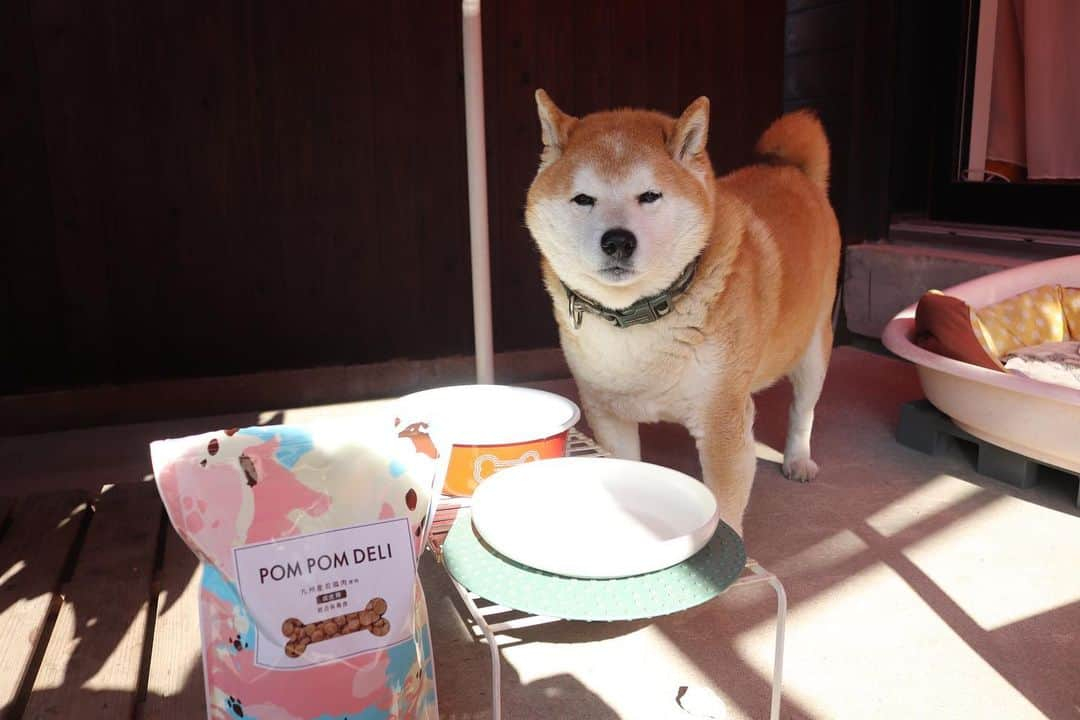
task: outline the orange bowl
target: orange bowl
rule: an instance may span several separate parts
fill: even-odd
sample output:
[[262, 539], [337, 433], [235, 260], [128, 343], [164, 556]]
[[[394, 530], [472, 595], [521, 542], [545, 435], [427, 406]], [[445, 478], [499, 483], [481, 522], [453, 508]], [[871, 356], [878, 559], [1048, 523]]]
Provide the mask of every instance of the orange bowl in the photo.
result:
[[430, 452], [437, 452], [444, 477], [443, 492], [459, 496], [470, 496], [478, 485], [499, 470], [520, 464], [565, 456], [569, 431], [580, 418], [580, 410], [572, 401], [555, 394], [533, 389], [494, 385], [447, 386], [402, 397], [395, 408], [395, 420], [401, 437], [413, 437], [415, 442], [431, 442]]

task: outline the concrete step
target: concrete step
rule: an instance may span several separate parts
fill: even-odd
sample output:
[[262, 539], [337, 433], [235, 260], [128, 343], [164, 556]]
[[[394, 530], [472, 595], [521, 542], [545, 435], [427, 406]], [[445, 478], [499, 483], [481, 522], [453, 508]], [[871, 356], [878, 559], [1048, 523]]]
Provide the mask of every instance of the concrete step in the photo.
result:
[[846, 251], [843, 296], [848, 330], [856, 334], [880, 338], [885, 325], [901, 310], [917, 301], [927, 290], [947, 288], [965, 281], [1022, 264], [1024, 259], [943, 248], [886, 244], [863, 244], [848, 247]]
[[848, 330], [859, 335], [879, 338], [885, 325], [899, 311], [917, 301], [929, 289], [944, 289], [968, 280], [1022, 264], [1073, 254], [1080, 252], [1080, 234], [1026, 229], [937, 222], [910, 218], [891, 223], [887, 242], [861, 244], [848, 247], [845, 254], [844, 302]]

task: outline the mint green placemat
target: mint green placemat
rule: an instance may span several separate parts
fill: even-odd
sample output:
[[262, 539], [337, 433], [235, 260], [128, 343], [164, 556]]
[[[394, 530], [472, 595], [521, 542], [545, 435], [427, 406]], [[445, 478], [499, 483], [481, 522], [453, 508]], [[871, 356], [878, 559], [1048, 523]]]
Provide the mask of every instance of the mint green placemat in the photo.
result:
[[533, 614], [574, 620], [607, 621], [641, 619], [674, 613], [703, 603], [719, 595], [738, 578], [747, 562], [742, 539], [722, 521], [709, 543], [695, 555], [675, 566], [648, 574], [612, 579], [580, 579], [556, 575], [522, 565], [497, 553], [479, 538], [472, 525], [470, 511], [461, 509], [443, 545], [443, 561], [451, 576], [472, 592], [495, 603]]

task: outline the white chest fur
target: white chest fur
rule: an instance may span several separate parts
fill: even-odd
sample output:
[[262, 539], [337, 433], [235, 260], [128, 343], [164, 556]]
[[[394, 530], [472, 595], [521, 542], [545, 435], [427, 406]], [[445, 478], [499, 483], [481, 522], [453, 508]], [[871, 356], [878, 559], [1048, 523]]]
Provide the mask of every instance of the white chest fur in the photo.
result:
[[577, 330], [565, 325], [561, 328], [563, 348], [571, 368], [587, 401], [601, 405], [618, 416], [639, 422], [670, 421], [693, 424], [702, 393], [708, 392], [709, 379], [720, 364], [721, 349], [701, 331], [701, 314], [691, 301], [657, 322], [621, 329], [594, 315], [586, 315]]

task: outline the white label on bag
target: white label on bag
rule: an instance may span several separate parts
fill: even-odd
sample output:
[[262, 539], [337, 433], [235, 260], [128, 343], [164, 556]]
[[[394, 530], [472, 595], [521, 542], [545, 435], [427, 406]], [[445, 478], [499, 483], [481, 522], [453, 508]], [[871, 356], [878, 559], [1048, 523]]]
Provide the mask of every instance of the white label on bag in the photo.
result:
[[415, 575], [415, 559], [408, 519], [394, 519], [233, 548], [238, 587], [243, 602], [256, 627], [255, 665], [268, 669], [287, 669], [309, 667], [394, 645], [411, 636]]

